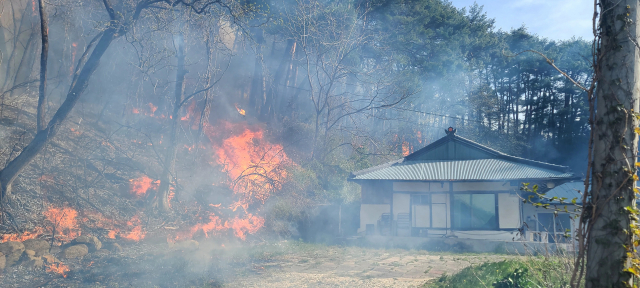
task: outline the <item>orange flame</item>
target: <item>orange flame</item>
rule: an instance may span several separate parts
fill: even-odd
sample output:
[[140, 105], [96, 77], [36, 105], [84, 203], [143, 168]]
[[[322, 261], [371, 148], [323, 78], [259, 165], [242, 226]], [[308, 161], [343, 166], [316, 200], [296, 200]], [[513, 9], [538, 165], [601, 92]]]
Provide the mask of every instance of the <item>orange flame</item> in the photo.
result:
[[47, 267], [46, 271], [50, 273], [56, 273], [61, 274], [65, 279], [67, 276], [67, 272], [71, 271], [70, 270], [65, 264], [59, 263], [52, 263], [49, 265], [47, 265]]
[[246, 233], [252, 234], [256, 233], [259, 229], [263, 227], [265, 220], [261, 217], [251, 215], [253, 214], [248, 214], [245, 218], [241, 219], [237, 217], [231, 220], [228, 226], [229, 228], [233, 229], [235, 236], [243, 240], [247, 239], [246, 238]]
[[[181, 117], [181, 120], [184, 121], [192, 120], [191, 123], [198, 123], [200, 120], [200, 113], [195, 109], [197, 108], [195, 100], [192, 100], [186, 110], [188, 110], [185, 112], [187, 112], [185, 116]], [[197, 129], [198, 127], [196, 124], [193, 128], [193, 129]]]
[[168, 194], [168, 199], [169, 207], [171, 207], [171, 200], [175, 197], [175, 193], [174, 190], [176, 190], [172, 187], [170, 187], [169, 196]]
[[43, 213], [47, 220], [53, 224], [53, 228], [55, 228], [55, 236], [59, 235], [64, 240], [69, 240], [73, 239], [81, 234], [80, 229], [78, 228], [76, 219], [78, 212], [72, 208], [64, 207], [66, 208], [59, 208], [51, 207]]
[[408, 155], [412, 152], [413, 148], [408, 142], [404, 141], [402, 143], [402, 152], [403, 156], [407, 156]]
[[285, 166], [293, 163], [283, 151], [282, 145], [277, 144], [273, 144], [264, 139], [263, 130], [252, 131], [248, 128], [244, 128], [242, 133], [238, 135], [232, 136], [224, 140], [221, 146], [216, 149], [217, 159], [217, 163], [223, 165], [224, 169], [230, 177], [230, 185], [234, 193], [241, 195], [242, 199], [234, 206], [243, 206], [246, 210], [246, 205], [257, 200], [263, 203], [270, 195], [271, 191], [280, 187], [280, 183], [287, 177]]
[[2, 235], [0, 239], [0, 243], [12, 241], [17, 241], [21, 242], [30, 239], [34, 239], [36, 238], [44, 232], [42, 228], [40, 227], [35, 227], [37, 228], [33, 231], [27, 231], [23, 233], [19, 234], [18, 233], [10, 234], [6, 234]]
[[153, 103], [148, 103], [149, 108], [150, 106], [151, 116], [153, 116], [155, 112], [158, 108], [157, 106], [153, 105]]
[[246, 112], [245, 110], [238, 107], [238, 104], [235, 104], [235, 108], [237, 109], [238, 113], [244, 116], [245, 116]]
[[264, 218], [250, 214], [248, 214], [243, 218], [236, 217], [223, 223], [219, 217], [212, 213], [209, 214], [209, 222], [205, 224], [197, 224], [187, 231], [179, 234], [175, 237], [175, 241], [183, 240], [192, 238], [195, 233], [201, 230], [205, 235], [208, 238], [210, 234], [226, 230], [232, 230], [235, 236], [243, 240], [246, 240], [246, 235], [256, 233], [264, 224]]
[[153, 190], [157, 189], [159, 186], [159, 180], [154, 180], [150, 178], [145, 175], [138, 178], [129, 180], [130, 182], [130, 193], [137, 197], [141, 197], [145, 195], [150, 189]]
[[77, 135], [81, 135], [82, 133], [82, 132], [73, 128], [70, 128], [70, 129], [73, 133]]
[[[249, 206], [257, 202], [264, 203], [275, 189], [279, 189], [283, 180], [288, 176], [284, 168], [288, 165], [295, 165], [284, 152], [282, 145], [272, 143], [265, 139], [263, 130], [259, 127], [250, 127], [243, 123], [235, 124], [224, 122], [222, 126], [225, 131], [221, 133], [218, 129], [214, 130], [212, 126], [205, 126], [205, 132], [212, 143], [216, 157], [214, 162], [223, 166], [223, 170], [228, 174], [229, 178], [227, 182], [237, 199], [234, 203], [226, 207], [221, 207], [221, 204], [209, 204], [209, 206], [221, 209], [228, 209], [232, 212], [237, 212], [235, 217], [227, 220], [222, 219], [211, 211], [208, 216], [209, 222], [197, 224], [186, 231], [180, 232], [172, 239], [168, 239], [169, 242], [188, 239], [201, 230], [206, 237], [225, 231], [231, 231], [235, 237], [245, 240], [247, 235], [256, 233], [264, 224], [264, 218], [248, 213]], [[218, 140], [221, 134], [231, 134], [223, 140]], [[242, 208], [238, 213], [238, 208]]]
[[138, 216], [139, 215], [136, 215], [129, 221], [127, 223], [128, 226], [134, 226], [132, 230], [128, 233], [124, 235], [121, 235], [122, 237], [123, 238], [131, 240], [138, 241], [142, 240], [146, 236], [146, 232], [142, 230], [141, 222]]

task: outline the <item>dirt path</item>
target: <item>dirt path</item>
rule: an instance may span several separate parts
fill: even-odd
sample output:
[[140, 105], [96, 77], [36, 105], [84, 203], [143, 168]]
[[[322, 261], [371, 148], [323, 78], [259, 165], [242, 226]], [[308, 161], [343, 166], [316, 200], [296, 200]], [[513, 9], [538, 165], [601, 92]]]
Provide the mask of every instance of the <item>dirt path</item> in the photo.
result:
[[444, 273], [451, 274], [455, 273], [469, 265], [502, 260], [513, 256], [484, 254], [453, 254], [431, 253], [424, 251], [398, 250], [382, 250], [352, 247], [330, 247], [322, 246], [316, 249], [310, 249], [302, 251], [294, 251], [249, 267], [234, 281], [224, 286], [231, 287], [389, 287], [419, 287], [427, 280], [439, 277]]

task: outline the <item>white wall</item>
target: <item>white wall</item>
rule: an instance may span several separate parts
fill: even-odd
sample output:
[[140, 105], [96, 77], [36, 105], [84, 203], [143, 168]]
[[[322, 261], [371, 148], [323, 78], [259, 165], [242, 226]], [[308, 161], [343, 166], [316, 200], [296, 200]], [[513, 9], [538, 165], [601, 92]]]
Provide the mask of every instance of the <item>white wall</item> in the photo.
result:
[[517, 194], [512, 195], [508, 193], [498, 193], [498, 206], [499, 226], [501, 229], [518, 228], [522, 225], [522, 221], [520, 218], [520, 199]]
[[410, 213], [410, 194], [398, 193], [394, 193], [393, 196], [393, 206], [394, 220], [398, 218], [397, 217], [398, 213]]
[[381, 214], [386, 213], [390, 213], [390, 204], [362, 204], [360, 211], [360, 229], [358, 229], [358, 232], [364, 232], [366, 228], [366, 224], [372, 224], [376, 225], [376, 232], [377, 230], [377, 222], [380, 218]]
[[393, 182], [393, 191], [412, 192], [438, 192], [449, 191], [449, 181], [443, 181], [439, 182]]
[[[512, 195], [507, 192], [519, 189], [510, 185], [510, 182], [460, 182], [440, 181], [438, 182], [393, 182], [393, 191], [404, 192], [413, 192], [432, 193], [432, 203], [445, 203], [444, 207], [439, 206], [431, 211], [427, 208], [415, 206], [413, 211], [415, 215], [411, 215], [413, 227], [428, 227], [430, 221], [434, 228], [451, 228], [451, 202], [448, 192], [452, 186], [453, 192], [478, 191], [504, 192], [498, 194], [498, 221], [500, 229], [517, 229], [522, 225], [520, 199], [516, 194]], [[362, 204], [360, 213], [361, 217], [359, 232], [364, 232], [368, 223], [376, 225], [382, 213], [390, 213], [391, 207], [387, 204]], [[513, 231], [454, 231], [455, 235], [461, 238], [478, 239], [511, 240], [514, 236]], [[397, 219], [398, 213], [410, 213], [410, 203], [411, 195], [407, 193], [393, 193], [393, 220]], [[414, 218], [418, 214], [422, 214], [422, 222]], [[444, 233], [444, 230], [437, 231], [432, 232]]]

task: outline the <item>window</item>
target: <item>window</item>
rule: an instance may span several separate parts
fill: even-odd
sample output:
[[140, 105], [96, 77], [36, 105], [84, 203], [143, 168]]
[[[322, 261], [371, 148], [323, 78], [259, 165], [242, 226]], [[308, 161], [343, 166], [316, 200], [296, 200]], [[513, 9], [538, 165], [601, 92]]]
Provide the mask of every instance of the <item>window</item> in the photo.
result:
[[453, 229], [470, 230], [494, 230], [498, 228], [498, 224], [496, 214], [496, 194], [491, 193], [489, 194], [453, 194], [453, 209], [452, 213], [453, 219]]
[[411, 201], [412, 205], [430, 205], [431, 201], [430, 196], [429, 194], [424, 195], [418, 195], [415, 194], [411, 195]]
[[565, 234], [567, 230], [571, 231], [571, 219], [569, 214], [564, 213], [560, 213], [556, 215], [553, 213], [538, 213], [538, 231], [545, 232], [549, 232], [549, 243], [556, 243], [569, 242]]

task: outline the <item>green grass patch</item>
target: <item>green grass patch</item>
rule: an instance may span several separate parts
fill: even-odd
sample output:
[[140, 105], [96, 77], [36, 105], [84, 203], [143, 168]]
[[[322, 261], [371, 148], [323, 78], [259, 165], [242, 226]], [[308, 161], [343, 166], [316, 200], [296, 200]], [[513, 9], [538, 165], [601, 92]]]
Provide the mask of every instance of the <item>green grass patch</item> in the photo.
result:
[[462, 287], [487, 287], [510, 288], [526, 288], [551, 287], [558, 288], [569, 287], [569, 283], [571, 272], [568, 270], [567, 261], [571, 259], [557, 257], [527, 257], [527, 258], [516, 260], [506, 260], [498, 262], [486, 263], [465, 268], [456, 274], [450, 275], [445, 274], [438, 278], [425, 283], [424, 287], [435, 288]]

